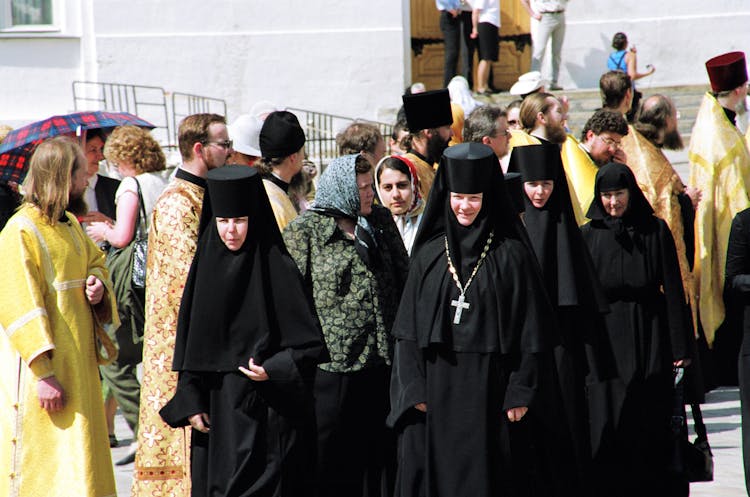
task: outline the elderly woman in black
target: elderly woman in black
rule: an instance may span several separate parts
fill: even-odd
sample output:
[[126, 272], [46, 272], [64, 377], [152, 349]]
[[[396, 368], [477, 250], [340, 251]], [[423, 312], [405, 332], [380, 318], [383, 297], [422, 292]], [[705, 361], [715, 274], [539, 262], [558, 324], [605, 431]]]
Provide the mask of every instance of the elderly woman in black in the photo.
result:
[[590, 392], [592, 426], [600, 428], [601, 443], [595, 458], [598, 495], [625, 496], [662, 496], [679, 495], [675, 478], [668, 471], [670, 452], [670, 419], [673, 395], [673, 367], [688, 365], [694, 348], [692, 325], [683, 290], [674, 242], [666, 222], [653, 215], [653, 210], [639, 188], [631, 170], [625, 164], [609, 163], [599, 169], [595, 181], [595, 196], [587, 215], [592, 221], [581, 229], [612, 310], [605, 316], [606, 334], [612, 358], [614, 380], [610, 382], [608, 390]]

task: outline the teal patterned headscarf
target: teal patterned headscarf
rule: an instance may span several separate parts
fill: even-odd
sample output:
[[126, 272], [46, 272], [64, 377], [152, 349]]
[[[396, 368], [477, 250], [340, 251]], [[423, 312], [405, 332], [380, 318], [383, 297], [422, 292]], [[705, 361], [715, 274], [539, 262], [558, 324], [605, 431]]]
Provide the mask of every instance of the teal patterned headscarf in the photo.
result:
[[318, 185], [314, 201], [310, 210], [333, 217], [344, 217], [356, 220], [355, 235], [356, 249], [360, 256], [368, 267], [378, 264], [379, 258], [375, 233], [366, 217], [360, 215], [361, 204], [359, 191], [356, 179], [357, 174], [355, 167], [358, 154], [354, 154], [335, 158], [327, 167], [321, 176]]

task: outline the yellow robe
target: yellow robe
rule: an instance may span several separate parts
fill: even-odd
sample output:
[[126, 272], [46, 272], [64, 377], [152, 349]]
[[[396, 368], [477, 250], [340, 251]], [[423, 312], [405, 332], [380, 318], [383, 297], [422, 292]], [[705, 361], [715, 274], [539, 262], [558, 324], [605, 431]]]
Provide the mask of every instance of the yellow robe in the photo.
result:
[[403, 155], [414, 164], [416, 168], [419, 181], [419, 190], [422, 197], [425, 201], [427, 201], [435, 175], [434, 165], [429, 164], [421, 159], [413, 153], [408, 153]]
[[634, 173], [640, 188], [653, 208], [656, 216], [665, 220], [674, 238], [685, 294], [691, 306], [694, 324], [697, 325], [697, 305], [692, 273], [689, 266], [684, 238], [684, 227], [681, 207], [677, 196], [685, 191], [685, 187], [682, 181], [661, 149], [654, 145], [634, 128], [629, 125], [629, 132], [622, 140], [622, 148], [627, 157], [628, 165]]
[[462, 136], [465, 120], [465, 113], [461, 105], [451, 102], [452, 123], [451, 128], [453, 135], [448, 145], [451, 146], [464, 142]]
[[[115, 484], [103, 407], [98, 369], [93, 309], [85, 297], [85, 282], [88, 275], [94, 275], [104, 282], [106, 290], [102, 303], [97, 308], [100, 322], [114, 316], [114, 327], [119, 326], [114, 298], [102, 253], [84, 233], [73, 215], [67, 214], [68, 222], [47, 223], [38, 208], [26, 204], [10, 220], [0, 235], [0, 410], [0, 495], [12, 497], [101, 497], [115, 495]], [[63, 387], [66, 404], [61, 411], [50, 413], [39, 406], [37, 380], [53, 374]], [[51, 360], [41, 355], [51, 351]]]
[[174, 394], [178, 376], [172, 369], [178, 313], [184, 286], [196, 248], [204, 188], [176, 177], [168, 186], [156, 202], [150, 226], [147, 271], [143, 361], [143, 373], [139, 419], [138, 445], [133, 476], [132, 496], [160, 496], [189, 497], [191, 490], [190, 467], [190, 428], [171, 428], [160, 418], [159, 411]]
[[737, 213], [749, 206], [748, 191], [750, 187], [750, 156], [744, 137], [728, 119], [719, 102], [708, 92], [704, 97], [691, 136], [688, 157], [690, 164], [689, 185], [702, 190], [702, 199], [697, 208], [695, 225], [696, 235], [696, 245], [694, 273], [698, 290], [700, 320], [709, 344], [713, 343], [715, 332], [724, 320], [725, 312], [722, 296], [728, 239], [732, 220]]
[[264, 179], [263, 184], [269, 199], [279, 230], [282, 231], [292, 220], [296, 218], [298, 214], [286, 192], [281, 188], [270, 180]]
[[[561, 156], [565, 172], [572, 204], [576, 221], [579, 227], [589, 221], [585, 216], [593, 197], [595, 176], [598, 169], [587, 153], [581, 146], [576, 138], [569, 134], [561, 148]], [[542, 143], [539, 139], [521, 130], [512, 130], [509, 142], [509, 154], [514, 146], [522, 146]]]

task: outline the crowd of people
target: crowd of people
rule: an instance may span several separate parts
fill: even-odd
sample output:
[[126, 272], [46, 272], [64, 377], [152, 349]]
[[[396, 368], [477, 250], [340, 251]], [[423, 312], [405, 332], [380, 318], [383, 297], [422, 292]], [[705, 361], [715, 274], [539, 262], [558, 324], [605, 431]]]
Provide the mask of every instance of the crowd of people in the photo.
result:
[[[109, 448], [118, 444], [112, 420], [118, 405], [136, 438], [131, 451], [119, 464], [134, 463], [132, 496], [257, 496], [683, 496], [689, 494], [689, 477], [674, 452], [686, 439], [685, 404], [699, 405], [708, 387], [697, 342], [717, 343], [732, 323], [744, 330], [749, 281], [750, 159], [747, 140], [736, 127], [736, 110], [747, 96], [747, 67], [742, 52], [725, 53], [706, 62], [711, 89], [704, 97], [689, 147], [691, 177], [685, 186], [663, 151], [683, 147], [675, 104], [666, 95], [646, 95], [634, 110], [635, 51], [599, 80], [603, 103], [575, 138], [567, 128], [567, 100], [549, 93], [538, 71], [518, 79], [519, 100], [505, 109], [473, 100], [467, 81], [451, 77], [443, 90], [409, 87], [390, 138], [369, 122], [353, 122], [335, 138], [340, 153], [320, 174], [306, 160], [304, 130], [292, 112], [267, 108], [240, 117], [229, 126], [220, 114], [194, 114], [180, 122], [177, 139], [182, 162], [170, 175], [161, 148], [148, 131], [133, 125], [50, 139], [35, 147], [24, 183], [7, 195], [20, 204], [0, 232], [3, 283], [0, 287], [0, 381], [2, 494], [107, 496], [116, 494]], [[750, 422], [750, 362], [737, 349], [744, 422]], [[485, 2], [465, 21], [482, 44]], [[118, 171], [119, 181], [99, 173], [101, 159]], [[529, 11], [552, 23], [563, 11]], [[139, 243], [149, 241], [144, 267], [139, 267]], [[463, 15], [446, 11], [445, 27]]]

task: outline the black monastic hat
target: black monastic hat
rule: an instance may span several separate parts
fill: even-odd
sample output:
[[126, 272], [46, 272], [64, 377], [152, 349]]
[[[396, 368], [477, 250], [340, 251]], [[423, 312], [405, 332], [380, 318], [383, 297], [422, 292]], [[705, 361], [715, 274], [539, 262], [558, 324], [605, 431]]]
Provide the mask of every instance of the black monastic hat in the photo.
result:
[[498, 167], [497, 158], [491, 148], [486, 145], [479, 143], [470, 142], [456, 145], [445, 150], [441, 167], [446, 166], [446, 178], [449, 191], [457, 193], [471, 194], [483, 192], [492, 178], [492, 169]]
[[446, 89], [442, 89], [410, 95], [403, 95], [402, 98], [407, 121], [407, 126], [412, 134], [424, 129], [430, 129], [452, 124], [453, 120], [452, 116], [449, 91]]
[[211, 208], [213, 216], [225, 218], [232, 218], [248, 216], [253, 206], [251, 191], [251, 184], [255, 181], [260, 181], [258, 169], [237, 165], [231, 165], [210, 170], [206, 176]]
[[560, 171], [563, 170], [560, 150], [559, 146], [552, 144], [540, 144], [514, 147], [511, 153], [508, 170], [518, 172], [521, 174], [523, 182], [544, 180], [556, 180]]

